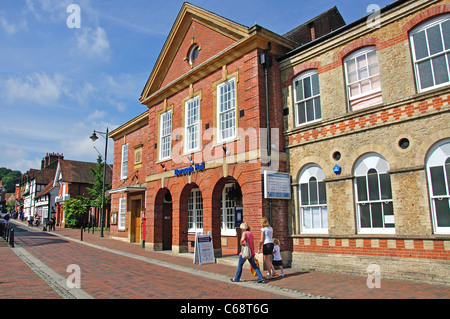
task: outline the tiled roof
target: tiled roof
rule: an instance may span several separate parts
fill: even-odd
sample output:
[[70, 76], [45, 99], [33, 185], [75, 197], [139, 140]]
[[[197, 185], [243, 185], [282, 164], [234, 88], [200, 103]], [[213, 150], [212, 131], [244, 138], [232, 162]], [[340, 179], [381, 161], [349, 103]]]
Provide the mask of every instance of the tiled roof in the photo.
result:
[[38, 193], [35, 198], [38, 198], [43, 196], [49, 193], [53, 188], [53, 178], [47, 185], [47, 186]]
[[[83, 162], [79, 161], [67, 160], [60, 160], [60, 168], [63, 182], [74, 183], [91, 183], [95, 182], [95, 178], [91, 172], [91, 169], [95, 170], [98, 163]], [[106, 173], [106, 183], [111, 185], [112, 179], [112, 172], [109, 166], [107, 166]]]
[[45, 185], [46, 185], [54, 178], [56, 171], [56, 166], [52, 168], [45, 168], [40, 170], [35, 176], [36, 184]]

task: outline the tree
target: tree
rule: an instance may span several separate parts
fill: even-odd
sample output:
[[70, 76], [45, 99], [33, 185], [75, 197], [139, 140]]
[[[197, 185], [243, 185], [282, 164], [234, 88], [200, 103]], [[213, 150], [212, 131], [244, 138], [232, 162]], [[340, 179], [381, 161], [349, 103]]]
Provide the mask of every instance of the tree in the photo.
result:
[[66, 225], [72, 228], [76, 228], [82, 226], [87, 219], [89, 212], [90, 206], [89, 199], [81, 196], [74, 198], [68, 198], [64, 203], [64, 209], [66, 216], [66, 220], [65, 218]]
[[[98, 156], [97, 161], [97, 165], [96, 169], [90, 169], [91, 173], [95, 177], [95, 182], [91, 183], [92, 187], [87, 189], [87, 190], [91, 196], [91, 200], [90, 205], [96, 208], [101, 208], [102, 201], [103, 187], [103, 180], [104, 164], [102, 160], [101, 156]], [[110, 205], [110, 198], [105, 196], [104, 201], [104, 206]], [[110, 190], [111, 188], [111, 184], [105, 184], [105, 191]]]
[[14, 197], [12, 198], [6, 202], [6, 209], [9, 211], [14, 211], [15, 209], [16, 201]]
[[21, 176], [21, 172], [19, 171], [14, 171], [10, 169], [3, 167], [1, 168], [0, 169], [0, 179], [2, 182], [3, 187], [5, 188], [7, 193], [14, 193], [15, 191], [15, 185], [19, 183], [20, 181]]

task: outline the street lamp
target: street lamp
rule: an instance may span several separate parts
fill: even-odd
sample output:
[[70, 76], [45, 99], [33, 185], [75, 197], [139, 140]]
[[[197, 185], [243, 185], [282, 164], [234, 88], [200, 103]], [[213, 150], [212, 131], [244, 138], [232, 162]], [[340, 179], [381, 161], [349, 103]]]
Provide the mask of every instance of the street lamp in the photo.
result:
[[107, 157], [108, 137], [108, 129], [107, 127], [106, 132], [94, 131], [90, 138], [94, 143], [98, 138], [97, 133], [103, 136], [106, 140], [105, 146], [104, 167], [103, 177], [102, 196], [101, 212], [100, 221], [100, 237], [104, 237], [103, 233], [104, 217], [104, 211], [105, 191], [106, 170], [107, 162]]

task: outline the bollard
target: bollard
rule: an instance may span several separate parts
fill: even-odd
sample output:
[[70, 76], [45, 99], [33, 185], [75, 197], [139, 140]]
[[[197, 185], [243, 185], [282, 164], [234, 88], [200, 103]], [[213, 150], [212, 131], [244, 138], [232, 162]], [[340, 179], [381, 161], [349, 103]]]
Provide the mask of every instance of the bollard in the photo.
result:
[[79, 240], [83, 241], [83, 228], [81, 225], [81, 239]]
[[11, 227], [9, 240], [9, 244], [11, 248], [14, 248], [14, 228]]
[[9, 224], [6, 224], [5, 234], [4, 238], [6, 241], [7, 243], [9, 239], [9, 235], [10, 229]]

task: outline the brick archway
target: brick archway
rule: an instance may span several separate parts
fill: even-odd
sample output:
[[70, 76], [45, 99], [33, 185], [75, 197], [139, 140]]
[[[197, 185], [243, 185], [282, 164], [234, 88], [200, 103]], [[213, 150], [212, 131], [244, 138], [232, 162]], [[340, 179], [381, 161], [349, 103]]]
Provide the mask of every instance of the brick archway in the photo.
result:
[[[233, 254], [237, 252], [239, 247], [238, 242], [239, 233], [233, 232], [235, 230], [224, 229], [222, 221], [227, 216], [222, 216], [223, 212], [227, 205], [223, 203], [223, 195], [224, 189], [227, 185], [232, 184], [236, 185], [236, 188], [240, 187], [238, 181], [232, 177], [226, 177], [218, 180], [214, 186], [211, 196], [211, 226], [213, 237], [214, 249], [217, 257], [226, 254]], [[235, 203], [242, 205], [242, 198]], [[227, 213], [231, 213], [231, 210]]]
[[[161, 188], [157, 192], [154, 203], [154, 211], [153, 238], [154, 242], [155, 250], [171, 250], [172, 226], [171, 222], [172, 220], [172, 212], [171, 193], [169, 189], [165, 188]], [[170, 243], [168, 240], [170, 237]], [[169, 230], [169, 233], [166, 232]]]

